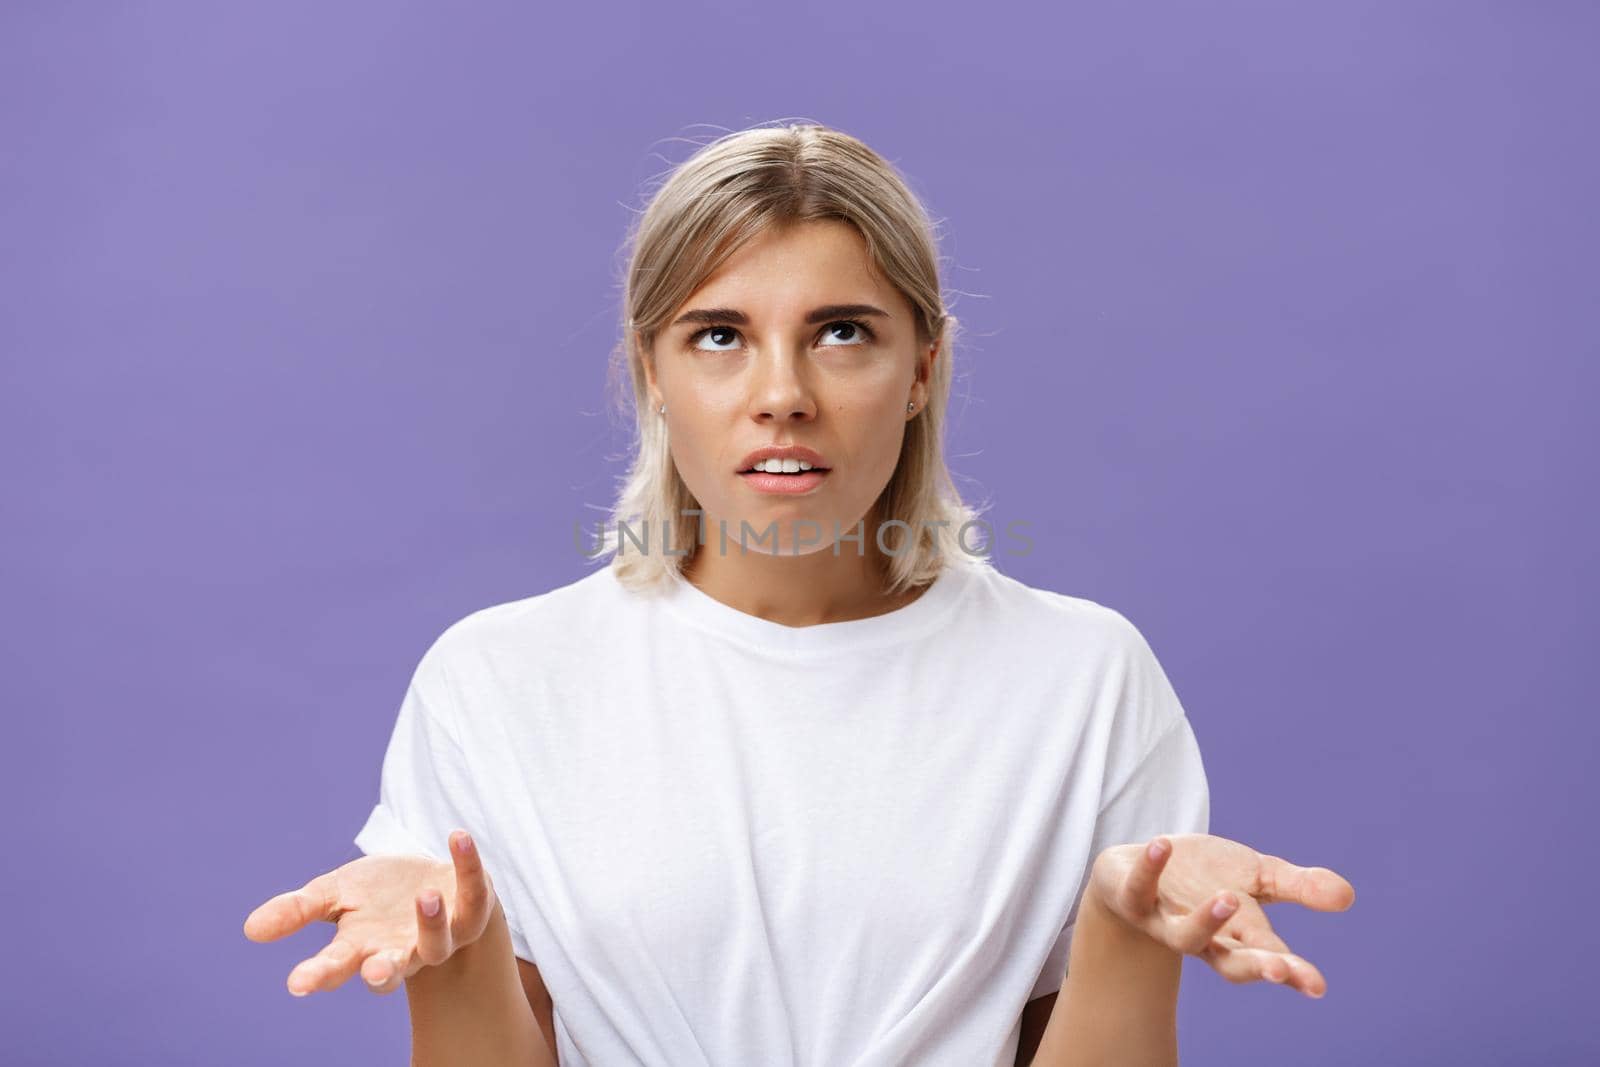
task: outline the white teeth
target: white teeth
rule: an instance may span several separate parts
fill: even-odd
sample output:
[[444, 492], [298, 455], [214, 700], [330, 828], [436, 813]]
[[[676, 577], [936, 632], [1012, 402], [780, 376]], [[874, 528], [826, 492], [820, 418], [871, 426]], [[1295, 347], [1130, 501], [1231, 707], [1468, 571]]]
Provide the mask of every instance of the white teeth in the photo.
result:
[[758, 461], [754, 466], [755, 471], [770, 473], [796, 473], [813, 469], [812, 465], [804, 461], [793, 459], [775, 459]]

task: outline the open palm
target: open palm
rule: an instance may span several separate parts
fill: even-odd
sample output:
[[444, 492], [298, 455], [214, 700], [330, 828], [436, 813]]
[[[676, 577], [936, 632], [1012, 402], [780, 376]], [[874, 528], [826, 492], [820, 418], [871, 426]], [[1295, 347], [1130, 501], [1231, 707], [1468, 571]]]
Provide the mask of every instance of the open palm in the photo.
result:
[[418, 855], [369, 855], [314, 878], [301, 888], [275, 896], [256, 908], [244, 922], [244, 935], [256, 942], [274, 941], [295, 932], [313, 921], [333, 922], [338, 930], [321, 952], [297, 965], [286, 980], [290, 992], [297, 996], [334, 989], [359, 972], [372, 992], [390, 993], [423, 967], [440, 964], [484, 933], [498, 901], [470, 835], [459, 830], [451, 835], [449, 863]]
[[1231, 982], [1267, 981], [1284, 984], [1317, 998], [1326, 992], [1326, 980], [1313, 964], [1292, 952], [1272, 928], [1262, 904], [1295, 903], [1320, 911], [1342, 911], [1350, 907], [1356, 894], [1347, 879], [1324, 867], [1303, 867], [1232, 840], [1207, 834], [1174, 834], [1105, 849], [1094, 862], [1088, 891], [1115, 917], [1179, 953], [1199, 956]]

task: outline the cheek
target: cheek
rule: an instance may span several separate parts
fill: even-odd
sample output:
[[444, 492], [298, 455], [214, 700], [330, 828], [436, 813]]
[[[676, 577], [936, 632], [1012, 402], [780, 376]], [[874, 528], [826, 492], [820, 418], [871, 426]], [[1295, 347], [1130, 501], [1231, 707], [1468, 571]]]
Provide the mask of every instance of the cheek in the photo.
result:
[[692, 485], [703, 481], [713, 462], [715, 442], [695, 434], [692, 428], [675, 427], [669, 439], [669, 445], [673, 461], [682, 477]]
[[870, 409], [862, 408], [845, 409], [839, 412], [837, 425], [850, 426], [852, 442], [848, 453], [856, 458], [854, 469], [862, 478], [878, 483], [885, 482], [898, 462], [905, 435], [905, 424], [894, 409], [879, 405]]
[[730, 491], [733, 466], [737, 458], [730, 456], [730, 433], [725, 424], [702, 410], [696, 410], [696, 417], [672, 423], [668, 435], [668, 445], [672, 461], [680, 477], [701, 503], [709, 506], [723, 502]]

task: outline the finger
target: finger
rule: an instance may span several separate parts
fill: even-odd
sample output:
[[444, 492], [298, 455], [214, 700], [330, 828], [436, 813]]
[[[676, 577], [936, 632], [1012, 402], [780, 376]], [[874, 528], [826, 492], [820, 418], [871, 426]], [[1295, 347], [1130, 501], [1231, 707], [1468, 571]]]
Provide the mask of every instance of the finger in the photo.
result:
[[299, 889], [277, 895], [256, 908], [246, 919], [243, 928], [246, 937], [257, 942], [273, 941], [295, 932], [314, 921], [335, 921], [341, 910], [338, 901], [335, 879], [330, 871], [315, 878]]
[[419, 894], [415, 902], [416, 917], [418, 932], [416, 953], [425, 965], [434, 965], [444, 962], [452, 954], [454, 947], [446, 906], [442, 893], [435, 889], [428, 889]]
[[290, 992], [298, 997], [312, 992], [328, 991], [338, 987], [351, 977], [361, 965], [366, 954], [358, 950], [357, 946], [346, 939], [338, 936], [313, 957], [303, 961], [291, 971], [287, 983]]
[[1219, 932], [1219, 936], [1232, 937], [1239, 943], [1250, 947], [1264, 949], [1287, 954], [1290, 949], [1275, 932], [1266, 913], [1259, 902], [1248, 894], [1240, 894], [1239, 905], [1231, 920], [1225, 923]]
[[410, 962], [410, 954], [399, 950], [383, 950], [370, 954], [360, 967], [360, 974], [371, 991], [380, 994], [388, 994], [403, 985]]
[[1160, 875], [1172, 853], [1172, 844], [1165, 836], [1159, 836], [1151, 839], [1133, 864], [1122, 890], [1125, 902], [1132, 914], [1143, 916], [1152, 912], [1156, 908]]
[[465, 935], [480, 930], [487, 917], [489, 896], [482, 859], [471, 834], [463, 830], [452, 833], [450, 841], [456, 884], [451, 930], [459, 942]]
[[1198, 954], [1207, 947], [1239, 908], [1239, 895], [1229, 890], [1220, 890], [1186, 915], [1172, 920], [1168, 940], [1172, 948], [1185, 954]]
[[1198, 955], [1231, 982], [1242, 983], [1261, 981], [1285, 985], [1314, 998], [1321, 998], [1326, 993], [1326, 982], [1319, 970], [1307, 960], [1291, 952], [1282, 952], [1248, 946], [1224, 935], [1218, 937]]
[[1320, 998], [1325, 995], [1327, 987], [1326, 980], [1318, 968], [1302, 957], [1292, 953], [1280, 956], [1290, 968], [1290, 973], [1285, 983], [1301, 991], [1314, 998]]
[[1296, 903], [1321, 911], [1344, 911], [1354, 903], [1355, 889], [1346, 879], [1326, 867], [1303, 867], [1273, 855], [1262, 854], [1258, 892], [1252, 894], [1265, 903]]
[[1238, 984], [1262, 980], [1282, 984], [1290, 974], [1290, 967], [1280, 954], [1243, 945], [1232, 938], [1219, 937], [1197, 954], [1229, 981]]
[[1233, 938], [1245, 946], [1283, 953], [1290, 951], [1286, 943], [1275, 933], [1259, 907], [1251, 909], [1247, 901], [1236, 914], [1232, 922], [1225, 923], [1219, 935]]

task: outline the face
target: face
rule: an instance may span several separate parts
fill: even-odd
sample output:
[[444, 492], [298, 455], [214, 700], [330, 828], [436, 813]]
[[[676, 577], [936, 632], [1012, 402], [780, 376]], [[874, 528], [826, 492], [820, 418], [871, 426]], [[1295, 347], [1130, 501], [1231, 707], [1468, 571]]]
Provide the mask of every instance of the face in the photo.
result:
[[[671, 459], [705, 514], [706, 544], [716, 546], [720, 521], [726, 525], [730, 553], [737, 552], [742, 521], [750, 523], [747, 550], [809, 553], [830, 547], [837, 530], [848, 536], [865, 517], [865, 548], [870, 554], [876, 532], [867, 514], [895, 470], [909, 419], [922, 416], [936, 346], [918, 343], [912, 303], [873, 269], [863, 237], [852, 225], [834, 220], [812, 220], [769, 231], [744, 246], [675, 311], [644, 360], [654, 414], [664, 402]], [[770, 445], [799, 445], [818, 453], [822, 473], [750, 473], [749, 453]], [[885, 544], [897, 546], [905, 530], [886, 532]], [[777, 540], [756, 541], [774, 522]], [[852, 541], [840, 553], [857, 550]]]

